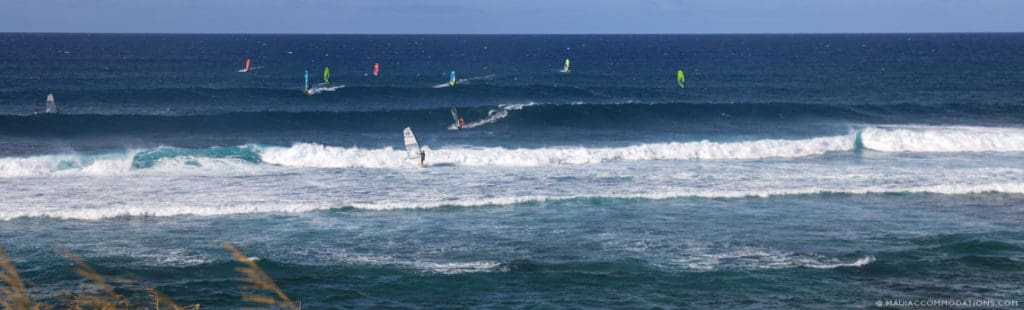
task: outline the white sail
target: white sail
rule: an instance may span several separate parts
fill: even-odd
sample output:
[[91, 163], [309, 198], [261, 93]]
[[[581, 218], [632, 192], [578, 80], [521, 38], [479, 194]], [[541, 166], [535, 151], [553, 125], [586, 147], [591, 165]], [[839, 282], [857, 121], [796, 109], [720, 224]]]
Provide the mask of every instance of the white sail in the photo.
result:
[[403, 132], [404, 136], [404, 141], [407, 152], [407, 159], [420, 159], [420, 148], [417, 140], [414, 134], [410, 128], [406, 127]]
[[52, 93], [48, 95], [46, 101], [46, 108], [45, 112], [48, 113], [57, 113], [58, 111], [54, 101], [54, 97]]

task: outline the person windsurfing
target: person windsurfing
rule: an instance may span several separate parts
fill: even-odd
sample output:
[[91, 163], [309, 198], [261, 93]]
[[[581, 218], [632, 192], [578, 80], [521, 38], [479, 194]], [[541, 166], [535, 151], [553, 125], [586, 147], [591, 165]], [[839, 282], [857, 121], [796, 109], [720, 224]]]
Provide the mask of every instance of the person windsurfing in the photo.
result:
[[304, 82], [305, 80], [304, 87], [304, 92], [308, 95], [313, 95], [312, 88], [309, 83], [309, 75], [308, 70], [304, 70]]
[[52, 93], [49, 93], [46, 99], [46, 106], [45, 113], [48, 114], [55, 114], [59, 113], [57, 107], [55, 103], [54, 97]]
[[403, 135], [404, 145], [406, 149], [406, 160], [413, 160], [418, 157], [420, 160], [420, 167], [426, 167], [425, 158], [425, 150], [419, 146], [419, 144], [415, 136], [410, 127], [406, 127], [403, 131]]
[[454, 124], [456, 128], [457, 129], [461, 130], [465, 123], [463, 119], [460, 117], [456, 108], [453, 104], [451, 110], [451, 114], [453, 118]]

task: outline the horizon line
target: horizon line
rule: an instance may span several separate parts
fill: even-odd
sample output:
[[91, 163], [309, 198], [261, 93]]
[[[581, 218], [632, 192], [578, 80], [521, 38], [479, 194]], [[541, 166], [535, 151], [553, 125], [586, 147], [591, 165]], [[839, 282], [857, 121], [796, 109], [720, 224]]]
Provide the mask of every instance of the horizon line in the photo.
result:
[[448, 36], [457, 35], [474, 36], [495, 36], [499, 35], [522, 36], [558, 36], [591, 35], [624, 36], [671, 35], [693, 35], [697, 36], [704, 35], [903, 35], [926, 34], [1024, 34], [1024, 31], [989, 31], [975, 32], [971, 31], [957, 32], [945, 32], [941, 31], [929, 32], [748, 32], [719, 32], [697, 33], [510, 33], [387, 33], [311, 33], [289, 32], [255, 32], [251, 33], [237, 32], [78, 32], [74, 31], [62, 32], [34, 32], [0, 31], [0, 34], [90, 34], [107, 35], [381, 35], [408, 36], [412, 35], [427, 36]]

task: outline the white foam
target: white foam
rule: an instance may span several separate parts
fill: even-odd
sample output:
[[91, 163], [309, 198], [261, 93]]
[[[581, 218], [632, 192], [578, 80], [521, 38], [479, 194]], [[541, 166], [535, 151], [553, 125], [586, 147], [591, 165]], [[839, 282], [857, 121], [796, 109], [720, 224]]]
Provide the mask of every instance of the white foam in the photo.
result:
[[724, 190], [691, 190], [657, 191], [623, 194], [612, 193], [602, 194], [556, 196], [526, 196], [467, 199], [447, 201], [419, 201], [415, 200], [366, 203], [354, 203], [350, 205], [355, 208], [375, 210], [416, 209], [427, 209], [447, 206], [464, 207], [503, 205], [510, 205], [534, 202], [538, 203], [545, 202], [600, 198], [607, 199], [638, 199], [661, 200], [684, 198], [704, 198], [708, 199], [725, 198], [729, 199], [742, 198], [766, 198], [786, 196], [825, 194], [856, 194], [860, 195], [873, 194], [922, 193], [954, 195], [960, 195], [986, 193], [999, 193], [1024, 194], [1024, 183], [993, 183], [977, 185], [951, 185], [888, 187], [881, 186], [875, 187], [852, 188], [838, 187], [812, 187], [802, 188], [722, 191]]
[[[174, 197], [167, 199], [150, 199], [135, 203], [94, 201], [89, 206], [66, 205], [56, 200], [50, 205], [37, 205], [22, 203], [0, 203], [0, 221], [26, 217], [47, 217], [64, 219], [95, 220], [125, 216], [154, 216], [161, 217], [187, 215], [210, 216], [257, 213], [302, 213], [348, 206], [371, 210], [426, 209], [448, 206], [469, 207], [503, 205], [537, 202], [548, 202], [581, 199], [603, 198], [610, 199], [650, 199], [655, 200], [694, 197], [699, 198], [740, 198], [747, 197], [764, 198], [780, 196], [828, 193], [849, 194], [920, 193], [949, 194], [953, 195], [992, 192], [1024, 194], [1024, 183], [966, 186], [936, 186], [893, 188], [859, 188], [845, 189], [823, 188], [797, 188], [785, 190], [721, 191], [689, 191], [685, 190], [662, 192], [655, 191], [630, 194], [598, 194], [554, 196], [516, 196], [485, 198], [468, 198], [455, 200], [443, 199], [414, 200], [418, 197], [381, 197], [375, 202], [356, 202], [336, 201], [327, 196], [318, 201], [237, 201], [228, 192], [224, 198], [218, 192], [206, 193], [190, 192], [190, 196]], [[39, 197], [46, 202], [50, 202], [51, 198]], [[87, 196], [80, 199], [92, 199]]]
[[244, 160], [233, 158], [214, 158], [194, 156], [178, 156], [158, 159], [152, 167], [134, 171], [140, 173], [174, 175], [212, 175], [223, 176], [227, 173], [236, 174], [251, 174], [265, 172], [266, 168], [249, 162]]
[[876, 259], [872, 256], [866, 256], [861, 258], [860, 258], [853, 262], [848, 263], [834, 262], [829, 263], [829, 262], [816, 263], [804, 264], [805, 267], [820, 269], [832, 269], [842, 267], [861, 267], [873, 263]]
[[340, 85], [336, 86], [329, 86], [331, 87], [324, 86], [320, 86], [314, 87], [309, 90], [309, 94], [316, 94], [324, 92], [333, 92], [337, 90], [345, 87], [345, 85]]
[[[508, 116], [510, 111], [518, 110], [522, 110], [523, 108], [536, 105], [535, 101], [525, 104], [518, 104], [500, 105], [498, 109], [493, 109], [488, 112], [488, 116], [477, 121], [468, 123], [463, 126], [464, 129], [474, 128], [479, 126], [496, 122]], [[454, 124], [448, 127], [451, 130], [458, 130], [457, 126]]]
[[[561, 146], [531, 149], [494, 147], [457, 147], [429, 150], [427, 158], [428, 163], [462, 166], [530, 166], [595, 164], [614, 161], [669, 160], [747, 160], [771, 158], [796, 158], [853, 150], [858, 138], [856, 134], [795, 140], [772, 139], [732, 142], [714, 142], [710, 141], [651, 143], [622, 147], [581, 147]], [[1012, 128], [907, 126], [894, 128], [884, 127], [867, 127], [859, 133], [860, 142], [868, 149], [884, 152], [1024, 152], [1024, 129]], [[286, 151], [267, 147], [265, 160], [276, 164], [305, 167], [396, 168], [410, 166], [402, 158], [402, 152], [390, 148], [373, 150], [356, 148], [344, 148], [304, 143], [298, 143]], [[530, 104], [506, 106], [485, 119], [465, 127], [473, 127], [497, 121], [507, 116], [507, 112], [524, 108]], [[278, 157], [287, 154], [287, 159]]]
[[471, 82], [476, 81], [492, 80], [497, 76], [494, 74], [487, 74], [489, 75], [470, 77], [458, 80], [459, 83]]
[[313, 143], [299, 143], [289, 147], [266, 147], [259, 150], [261, 160], [266, 163], [286, 166], [299, 167], [340, 168], [397, 168], [405, 164], [405, 152], [395, 150], [390, 147], [382, 149], [371, 149], [334, 147]]
[[[668, 160], [742, 160], [772, 158], [789, 158], [822, 155], [827, 153], [852, 150], [855, 144], [851, 135], [799, 140], [782, 140], [774, 139], [740, 142], [727, 142], [723, 143], [707, 141], [640, 144], [635, 146], [598, 148], [576, 147], [555, 147], [531, 149], [511, 149], [499, 147], [458, 147], [433, 150], [426, 146], [428, 163], [462, 166], [526, 166], [594, 164], [612, 161]], [[392, 148], [372, 149], [333, 147], [312, 143], [298, 143], [288, 148], [268, 147], [261, 150], [261, 157], [264, 162], [286, 166], [338, 168], [400, 168], [410, 166], [404, 158], [404, 152]]]
[[276, 258], [285, 261], [291, 261], [297, 258], [307, 264], [338, 265], [339, 263], [378, 266], [387, 266], [417, 270], [424, 273], [454, 274], [488, 272], [507, 271], [500, 262], [486, 260], [480, 261], [447, 261], [442, 257], [431, 257], [435, 255], [415, 250], [411, 253], [404, 253], [404, 255], [386, 254], [378, 254], [363, 252], [354, 253], [341, 249], [320, 249], [300, 248], [290, 250], [287, 257]]
[[120, 153], [99, 154], [95, 155], [76, 153], [22, 157], [0, 158], [0, 178], [32, 177], [45, 176], [112, 176], [145, 173], [182, 174], [221, 174], [226, 171], [250, 173], [258, 172], [260, 168], [256, 165], [239, 159], [227, 158], [214, 158], [198, 156], [181, 156], [162, 158], [158, 159], [151, 168], [137, 169], [133, 168], [134, 157], [142, 150], [131, 150]]
[[24, 157], [0, 158], [0, 177], [22, 177], [52, 175], [82, 174], [95, 176], [121, 174], [130, 169], [133, 158], [136, 150], [120, 154], [97, 155], [92, 156], [73, 153], [69, 154], [47, 155]]
[[[456, 85], [463, 84], [471, 84], [471, 82], [476, 81], [488, 80], [492, 80], [497, 76], [494, 74], [489, 74], [489, 75], [464, 78], [456, 79]], [[446, 83], [434, 85], [433, 88], [446, 88], [451, 86], [447, 81]]]
[[13, 209], [5, 208], [4, 213], [0, 215], [0, 220], [9, 220], [24, 217], [46, 217], [62, 219], [91, 220], [98, 220], [125, 216], [132, 217], [141, 217], [146, 216], [163, 217], [189, 215], [206, 216], [258, 213], [301, 213], [329, 209], [337, 205], [317, 204], [273, 203], [259, 204], [231, 204], [223, 203], [216, 205], [210, 205], [165, 203], [161, 204], [153, 203], [146, 205], [134, 205], [112, 204], [99, 207], [91, 207], [87, 208], [67, 206], [41, 207], [32, 207]]
[[248, 70], [244, 68], [236, 70], [238, 71], [236, 72], [242, 73], [246, 73], [261, 69], [265, 68], [263, 67], [265, 66], [251, 66]]
[[[556, 146], [540, 148], [517, 148], [460, 146], [435, 149], [427, 148], [427, 163], [473, 167], [491, 166], [522, 167], [561, 165], [580, 165], [627, 161], [668, 160], [752, 160], [774, 158], [797, 158], [853, 150], [858, 140], [866, 149], [882, 152], [907, 153], [1024, 152], [1024, 128], [942, 126], [881, 126], [864, 128], [857, 133], [795, 140], [775, 139], [729, 142], [708, 141], [648, 143], [619, 147]], [[309, 143], [297, 143], [289, 147], [256, 147], [263, 162], [277, 166], [315, 168], [385, 168], [398, 169], [416, 166], [405, 158], [404, 152], [390, 147], [378, 149], [350, 148]], [[132, 169], [132, 160], [138, 150], [130, 150], [119, 153], [92, 155], [74, 153], [23, 157], [0, 158], [0, 178], [43, 176], [89, 175], [122, 175], [150, 169]], [[262, 168], [235, 159], [215, 159], [198, 156], [180, 156], [158, 160], [154, 167], [165, 173], [213, 171], [255, 171]], [[496, 122], [506, 117], [510, 112], [534, 105], [530, 104], [504, 105], [484, 119], [466, 125], [470, 128]]]
[[945, 126], [883, 126], [881, 127], [869, 127], [862, 130], [860, 134], [863, 146], [868, 149], [883, 152], [1024, 152], [1024, 128], [989, 127]]
[[757, 269], [785, 269], [802, 267], [820, 269], [832, 269], [842, 267], [861, 267], [876, 261], [873, 256], [862, 257], [853, 262], [844, 263], [839, 259], [817, 254], [800, 254], [788, 252], [783, 252], [770, 249], [762, 249], [746, 247], [718, 249], [714, 247], [697, 247], [685, 249], [682, 257], [669, 260], [671, 265], [679, 266], [689, 270], [708, 271], [728, 269], [740, 269], [744, 270]]
[[[870, 159], [870, 163], [843, 157], [818, 160], [720, 161], [670, 161], [636, 162], [623, 160], [606, 164], [585, 166], [566, 164], [533, 168], [511, 167], [439, 167], [435, 169], [314, 169], [287, 167], [283, 165], [321, 167], [341, 164], [359, 167], [386, 167], [404, 161], [403, 152], [389, 149], [369, 150], [304, 144], [291, 147], [253, 148], [267, 160], [283, 166], [255, 164], [234, 158], [198, 158], [170, 157], [158, 159], [150, 168], [131, 169], [125, 177], [94, 177], [83, 172], [60, 172], [59, 177], [0, 178], [0, 221], [22, 217], [47, 217], [94, 220], [122, 216], [166, 216], [189, 215], [212, 216], [268, 212], [297, 213], [349, 206], [374, 210], [528, 204], [568, 200], [615, 199], [736, 198], [826, 194], [925, 193], [958, 195], [990, 192], [1024, 194], [1024, 167], [1012, 156], [993, 154], [961, 156], [897, 156]], [[114, 168], [92, 168], [99, 171], [116, 171], [131, 164], [125, 160]], [[244, 177], [234, 177], [240, 170]]]
[[500, 263], [489, 261], [463, 262], [443, 262], [445, 263], [422, 261], [416, 261], [411, 264], [414, 268], [425, 271], [434, 273], [447, 274], [476, 273], [482, 272], [505, 271], [501, 267]]
[[351, 206], [358, 209], [381, 210], [412, 209], [424, 209], [435, 208], [444, 206], [465, 207], [496, 205], [509, 205], [532, 202], [542, 202], [550, 200], [564, 200], [578, 198], [580, 197], [558, 197], [536, 196], [517, 196], [515, 197], [505, 197], [474, 199], [470, 199], [443, 201], [396, 201], [384, 202], [362, 203], [352, 203]]

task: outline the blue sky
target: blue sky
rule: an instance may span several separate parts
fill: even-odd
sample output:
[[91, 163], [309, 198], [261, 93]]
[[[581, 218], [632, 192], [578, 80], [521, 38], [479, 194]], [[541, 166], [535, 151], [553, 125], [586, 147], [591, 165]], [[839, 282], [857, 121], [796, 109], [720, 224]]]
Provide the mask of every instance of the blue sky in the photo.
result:
[[1, 0], [0, 5], [0, 32], [121, 32], [144, 33], [506, 33], [859, 33], [886, 32], [1024, 32], [1024, 0], [771, 0], [758, 1], [720, 0], [695, 1], [681, 0], [512, 0], [504, 1], [482, 0], [204, 0]]

